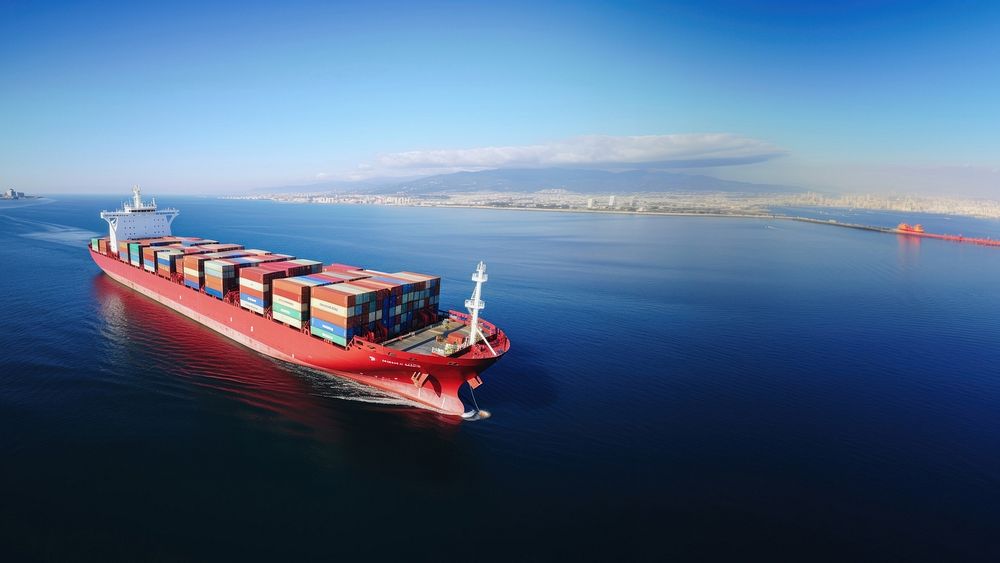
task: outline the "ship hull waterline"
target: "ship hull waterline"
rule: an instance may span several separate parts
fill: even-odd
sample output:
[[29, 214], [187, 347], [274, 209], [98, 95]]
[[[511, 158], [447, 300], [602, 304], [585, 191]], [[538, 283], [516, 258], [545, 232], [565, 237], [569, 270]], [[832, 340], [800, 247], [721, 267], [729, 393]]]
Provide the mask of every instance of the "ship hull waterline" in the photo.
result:
[[151, 273], [120, 260], [91, 250], [92, 259], [110, 278], [148, 297], [242, 345], [272, 358], [318, 370], [332, 376], [345, 378], [409, 400], [426, 409], [449, 415], [462, 415], [466, 410], [458, 394], [460, 387], [476, 377], [506, 353], [506, 346], [496, 357], [458, 358], [422, 354], [416, 355], [356, 339], [345, 348], [338, 346], [224, 301]]

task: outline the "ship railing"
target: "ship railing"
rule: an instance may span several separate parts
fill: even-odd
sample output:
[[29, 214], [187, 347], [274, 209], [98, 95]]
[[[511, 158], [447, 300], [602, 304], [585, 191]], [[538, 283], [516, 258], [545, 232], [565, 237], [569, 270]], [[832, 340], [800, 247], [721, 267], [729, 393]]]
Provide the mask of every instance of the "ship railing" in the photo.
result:
[[[490, 342], [494, 350], [499, 354], [505, 353], [509, 347], [509, 342], [505, 334], [493, 324], [480, 318], [480, 329], [486, 342]], [[458, 346], [458, 348], [447, 355], [452, 356], [458, 354], [472, 358], [481, 358], [490, 357], [494, 355], [490, 347], [483, 343], [477, 343], [472, 345]], [[471, 315], [462, 311], [449, 310], [447, 313], [450, 319], [468, 326], [471, 322]]]
[[[449, 318], [468, 326], [471, 322], [471, 315], [464, 312], [454, 310], [450, 310], [446, 312], [443, 311], [438, 314], [444, 315], [447, 314]], [[481, 318], [479, 320], [480, 328], [487, 339], [497, 334], [498, 330], [495, 325]]]

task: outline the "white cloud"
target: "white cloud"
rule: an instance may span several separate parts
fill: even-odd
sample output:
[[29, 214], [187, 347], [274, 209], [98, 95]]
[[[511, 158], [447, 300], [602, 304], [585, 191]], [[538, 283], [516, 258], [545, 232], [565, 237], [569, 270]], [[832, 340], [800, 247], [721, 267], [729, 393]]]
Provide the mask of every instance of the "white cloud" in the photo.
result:
[[391, 169], [461, 169], [560, 166], [623, 166], [656, 165], [669, 167], [724, 166], [765, 161], [786, 154], [783, 150], [767, 142], [727, 133], [632, 136], [593, 135], [576, 137], [544, 144], [517, 146], [503, 146], [457, 149], [418, 150], [380, 155], [377, 159], [377, 167]]

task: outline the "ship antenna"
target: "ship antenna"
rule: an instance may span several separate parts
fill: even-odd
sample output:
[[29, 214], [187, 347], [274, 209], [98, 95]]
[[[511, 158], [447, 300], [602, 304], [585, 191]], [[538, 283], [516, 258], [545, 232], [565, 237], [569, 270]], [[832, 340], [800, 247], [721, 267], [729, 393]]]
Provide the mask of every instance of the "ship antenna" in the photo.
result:
[[488, 279], [485, 262], [480, 261], [475, 272], [472, 275], [471, 280], [476, 282], [471, 298], [465, 301], [465, 307], [471, 312], [470, 333], [470, 339], [469, 346], [475, 345], [479, 337], [483, 337], [483, 342], [487, 345], [495, 357], [497, 354], [485, 337], [479, 327], [479, 311], [485, 307], [485, 302], [481, 300], [482, 286]]

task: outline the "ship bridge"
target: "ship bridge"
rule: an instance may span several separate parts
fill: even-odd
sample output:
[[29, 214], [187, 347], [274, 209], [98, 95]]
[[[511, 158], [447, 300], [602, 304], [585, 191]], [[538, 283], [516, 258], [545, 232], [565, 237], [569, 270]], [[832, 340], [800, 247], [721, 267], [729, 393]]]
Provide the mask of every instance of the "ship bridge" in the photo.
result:
[[100, 217], [109, 223], [110, 247], [113, 252], [117, 252], [119, 240], [133, 240], [137, 239], [170, 236], [172, 223], [179, 213], [179, 210], [172, 208], [159, 209], [154, 198], [148, 203], [143, 201], [140, 188], [136, 184], [133, 188], [133, 196], [131, 202], [124, 202], [118, 211], [102, 211]]

